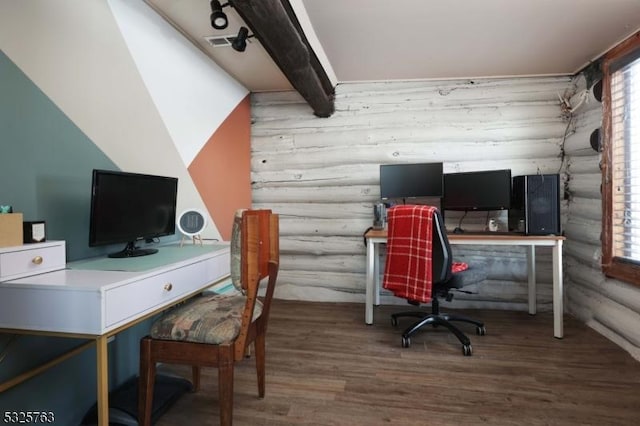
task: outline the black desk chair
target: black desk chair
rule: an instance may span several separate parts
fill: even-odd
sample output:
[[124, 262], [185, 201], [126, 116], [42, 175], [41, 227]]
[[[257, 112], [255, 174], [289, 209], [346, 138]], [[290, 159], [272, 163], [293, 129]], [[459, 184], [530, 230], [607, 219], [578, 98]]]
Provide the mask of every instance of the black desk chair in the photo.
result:
[[[425, 326], [444, 326], [454, 334], [462, 344], [462, 351], [465, 356], [470, 356], [472, 352], [471, 342], [467, 336], [451, 322], [466, 322], [476, 326], [476, 334], [485, 336], [486, 330], [483, 322], [458, 315], [440, 312], [440, 305], [439, 298], [443, 297], [448, 301], [452, 300], [454, 291], [486, 279], [486, 271], [481, 267], [472, 267], [460, 272], [452, 273], [452, 254], [441, 214], [439, 210], [430, 206], [414, 206], [405, 205], [394, 207], [388, 211], [389, 231], [389, 236], [387, 260], [387, 268], [391, 267], [393, 262], [406, 262], [406, 259], [399, 259], [390, 245], [394, 244], [392, 236], [392, 232], [398, 237], [398, 232], [393, 232], [394, 225], [393, 221], [399, 216], [406, 215], [409, 211], [414, 215], [432, 215], [431, 250], [431, 313], [419, 310], [403, 312], [392, 314], [391, 319], [393, 325], [397, 327], [399, 317], [416, 317], [420, 319], [402, 332], [402, 347], [410, 347], [410, 338]], [[400, 241], [404, 238], [426, 238], [427, 232], [419, 227], [412, 227], [405, 230], [413, 235], [400, 235]], [[410, 304], [417, 305], [428, 300], [414, 300], [407, 298]], [[425, 257], [429, 257], [427, 252], [418, 255]]]

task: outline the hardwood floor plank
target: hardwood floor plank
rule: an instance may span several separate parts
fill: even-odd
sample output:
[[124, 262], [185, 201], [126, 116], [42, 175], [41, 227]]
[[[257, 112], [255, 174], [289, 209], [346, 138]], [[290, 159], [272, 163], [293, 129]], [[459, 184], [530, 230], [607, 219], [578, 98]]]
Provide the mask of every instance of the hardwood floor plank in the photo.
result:
[[[472, 341], [473, 356], [464, 358], [459, 341], [444, 328], [430, 329], [413, 337], [410, 348], [401, 348], [400, 333], [411, 321], [402, 322], [396, 329], [390, 324], [389, 314], [403, 310], [400, 306], [382, 306], [375, 309], [375, 324], [368, 326], [363, 323], [364, 305], [274, 300], [267, 338], [266, 398], [258, 399], [254, 359], [248, 359], [236, 366], [233, 421], [237, 425], [554, 425], [636, 425], [640, 416], [640, 363], [616, 345], [570, 316], [565, 314], [565, 339], [554, 339], [552, 313], [542, 313], [532, 316], [522, 312], [466, 310], [462, 314], [485, 321], [487, 330], [486, 336], [477, 336], [473, 326], [464, 329]], [[181, 426], [185, 424], [218, 424], [217, 371], [204, 368], [200, 392], [183, 396], [158, 422], [158, 426]], [[159, 370], [190, 377], [189, 367], [163, 365]]]

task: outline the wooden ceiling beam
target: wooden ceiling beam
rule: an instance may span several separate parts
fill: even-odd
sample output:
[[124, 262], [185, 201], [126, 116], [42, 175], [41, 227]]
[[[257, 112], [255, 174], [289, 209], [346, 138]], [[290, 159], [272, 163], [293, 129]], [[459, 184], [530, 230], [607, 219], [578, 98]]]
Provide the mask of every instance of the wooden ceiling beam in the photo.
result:
[[328, 117], [335, 111], [334, 100], [334, 90], [327, 75], [309, 44], [288, 0], [231, 0], [231, 4], [242, 18], [293, 86], [313, 109], [315, 115], [321, 117]]

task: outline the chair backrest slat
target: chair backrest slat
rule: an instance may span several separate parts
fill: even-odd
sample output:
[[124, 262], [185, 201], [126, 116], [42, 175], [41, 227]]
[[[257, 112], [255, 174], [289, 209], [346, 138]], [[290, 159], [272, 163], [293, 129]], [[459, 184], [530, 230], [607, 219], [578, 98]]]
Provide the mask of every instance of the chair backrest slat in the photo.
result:
[[[258, 322], [260, 327], [266, 327], [266, 322], [268, 318], [270, 305], [274, 290], [279, 263], [279, 235], [278, 216], [273, 214], [270, 210], [248, 210], [243, 212], [241, 230], [242, 245], [241, 254], [241, 274], [242, 286], [246, 292], [246, 300], [242, 318], [241, 328], [235, 343], [235, 355], [238, 360], [243, 356], [252, 324]], [[262, 279], [268, 276], [269, 277], [267, 290], [260, 318], [253, 322], [253, 316], [259, 285]]]
[[279, 216], [273, 213], [270, 217], [270, 236], [269, 240], [270, 244], [269, 257], [269, 261], [279, 264]]

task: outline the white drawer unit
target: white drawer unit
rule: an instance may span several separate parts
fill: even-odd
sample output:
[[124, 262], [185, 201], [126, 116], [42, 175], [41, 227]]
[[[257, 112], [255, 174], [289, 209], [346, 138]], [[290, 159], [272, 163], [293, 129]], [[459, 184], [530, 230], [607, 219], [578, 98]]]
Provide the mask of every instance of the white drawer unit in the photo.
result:
[[0, 329], [26, 330], [98, 336], [107, 334], [151, 313], [159, 311], [228, 277], [230, 266], [230, 251], [228, 246], [205, 247], [199, 252], [187, 257], [177, 248], [164, 248], [166, 254], [172, 251], [176, 256], [167, 255], [166, 260], [174, 257], [174, 261], [147, 269], [134, 271], [77, 269], [69, 268], [8, 281], [0, 282]]
[[108, 290], [104, 293], [105, 301], [105, 327], [111, 327], [127, 320], [141, 312], [151, 311], [158, 307], [180, 299], [199, 290], [203, 284], [210, 284], [214, 282], [205, 275], [206, 266], [204, 262], [199, 262], [179, 269], [172, 270]]
[[0, 248], [0, 281], [6, 281], [48, 272], [64, 269], [66, 264], [65, 241], [51, 241], [42, 243], [26, 244], [18, 246]]

